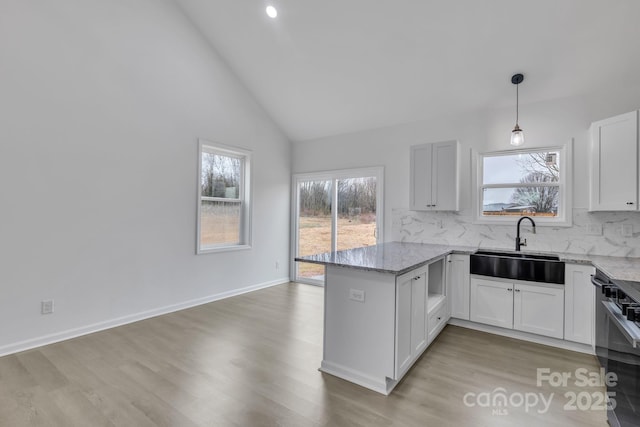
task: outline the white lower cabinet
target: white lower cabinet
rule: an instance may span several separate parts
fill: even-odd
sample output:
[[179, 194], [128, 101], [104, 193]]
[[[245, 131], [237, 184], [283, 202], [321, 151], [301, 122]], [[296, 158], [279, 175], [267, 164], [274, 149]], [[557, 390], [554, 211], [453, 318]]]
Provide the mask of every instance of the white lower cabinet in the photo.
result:
[[470, 305], [470, 320], [476, 322], [507, 328], [512, 328], [513, 324], [513, 285], [497, 281], [474, 278], [471, 278], [470, 287], [471, 304]]
[[396, 358], [395, 375], [398, 379], [408, 370], [417, 354], [421, 353], [427, 345], [426, 322], [426, 303], [427, 273], [426, 269], [419, 269], [400, 276], [396, 280]]
[[427, 321], [428, 330], [427, 333], [427, 342], [430, 344], [437, 336], [446, 324], [449, 318], [448, 313], [448, 309], [447, 305], [443, 302], [437, 306], [429, 313]]
[[482, 279], [472, 277], [470, 292], [471, 299], [470, 310], [470, 320], [480, 323], [563, 339], [564, 330], [564, 290], [562, 285], [513, 283], [503, 281]]
[[564, 313], [565, 325], [564, 336], [565, 340], [591, 345], [594, 343], [595, 316], [595, 287], [591, 282], [591, 275], [595, 274], [595, 267], [588, 265], [566, 264], [565, 269], [565, 300]]
[[395, 337], [396, 341], [395, 358], [395, 378], [399, 378], [411, 365], [412, 353], [412, 337], [411, 330], [412, 314], [411, 310], [412, 302], [412, 284], [414, 280], [414, 275], [411, 273], [399, 277], [396, 282], [396, 316]]
[[447, 297], [450, 303], [450, 307], [451, 317], [465, 320], [469, 320], [470, 284], [470, 258], [468, 254], [453, 254], [448, 257], [447, 270], [447, 278], [446, 276], [448, 294]]
[[426, 271], [422, 270], [418, 275], [413, 278], [412, 283], [411, 328], [411, 348], [413, 354], [419, 354], [427, 347], [427, 330], [426, 317], [427, 311], [426, 307], [427, 285], [427, 276]]
[[514, 284], [513, 317], [513, 329], [537, 334], [562, 339], [564, 335], [564, 290], [561, 286], [557, 287], [521, 284]]
[[449, 319], [449, 308], [445, 293], [445, 259], [442, 258], [420, 268], [411, 271], [396, 278], [396, 294], [395, 351], [394, 379], [399, 380], [413, 364], [444, 327]]

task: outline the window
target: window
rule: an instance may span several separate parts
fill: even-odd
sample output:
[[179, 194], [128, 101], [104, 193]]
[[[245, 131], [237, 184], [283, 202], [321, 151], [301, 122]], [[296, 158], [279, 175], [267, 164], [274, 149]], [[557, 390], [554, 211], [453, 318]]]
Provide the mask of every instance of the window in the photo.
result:
[[525, 216], [535, 217], [537, 223], [551, 223], [555, 225], [571, 225], [571, 208], [569, 182], [571, 174], [570, 167], [570, 145], [567, 147], [539, 148], [535, 149], [479, 154], [477, 167], [478, 191], [477, 217], [479, 222], [491, 223], [512, 222], [514, 218]]
[[197, 253], [246, 248], [250, 248], [250, 177], [251, 155], [249, 151], [230, 147], [201, 140], [199, 144], [199, 164]]

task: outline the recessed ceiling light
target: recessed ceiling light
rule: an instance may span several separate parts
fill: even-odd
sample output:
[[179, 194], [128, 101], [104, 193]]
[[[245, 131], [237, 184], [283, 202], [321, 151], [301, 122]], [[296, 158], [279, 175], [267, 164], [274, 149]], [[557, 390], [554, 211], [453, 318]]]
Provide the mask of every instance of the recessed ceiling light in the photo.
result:
[[268, 16], [272, 18], [276, 18], [277, 16], [277, 11], [275, 7], [271, 5], [270, 5], [266, 7], [266, 12]]

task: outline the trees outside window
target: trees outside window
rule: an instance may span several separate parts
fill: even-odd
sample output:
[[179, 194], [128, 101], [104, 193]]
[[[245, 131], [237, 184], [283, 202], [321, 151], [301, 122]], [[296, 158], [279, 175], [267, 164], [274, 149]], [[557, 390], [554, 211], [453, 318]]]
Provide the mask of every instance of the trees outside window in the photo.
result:
[[250, 220], [249, 209], [250, 181], [249, 177], [251, 156], [249, 151], [200, 140], [199, 165], [198, 240], [197, 253], [250, 247]]
[[568, 173], [567, 149], [563, 148], [510, 151], [484, 154], [479, 155], [478, 166], [479, 193], [478, 204], [479, 220], [498, 222], [512, 217], [529, 216], [540, 217], [543, 221], [559, 223], [567, 221], [568, 203]]

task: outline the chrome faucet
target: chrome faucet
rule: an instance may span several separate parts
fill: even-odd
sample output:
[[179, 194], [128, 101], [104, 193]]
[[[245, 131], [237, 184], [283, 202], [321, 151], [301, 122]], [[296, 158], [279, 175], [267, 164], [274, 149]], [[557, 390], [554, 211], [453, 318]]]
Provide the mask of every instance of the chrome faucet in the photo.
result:
[[520, 252], [521, 246], [526, 246], [526, 240], [525, 238], [523, 242], [521, 242], [520, 235], [520, 227], [521, 223], [524, 219], [528, 219], [532, 224], [533, 228], [532, 233], [536, 235], [536, 228], [535, 223], [533, 219], [527, 216], [522, 216], [517, 223], [517, 235], [515, 239], [515, 250]]

